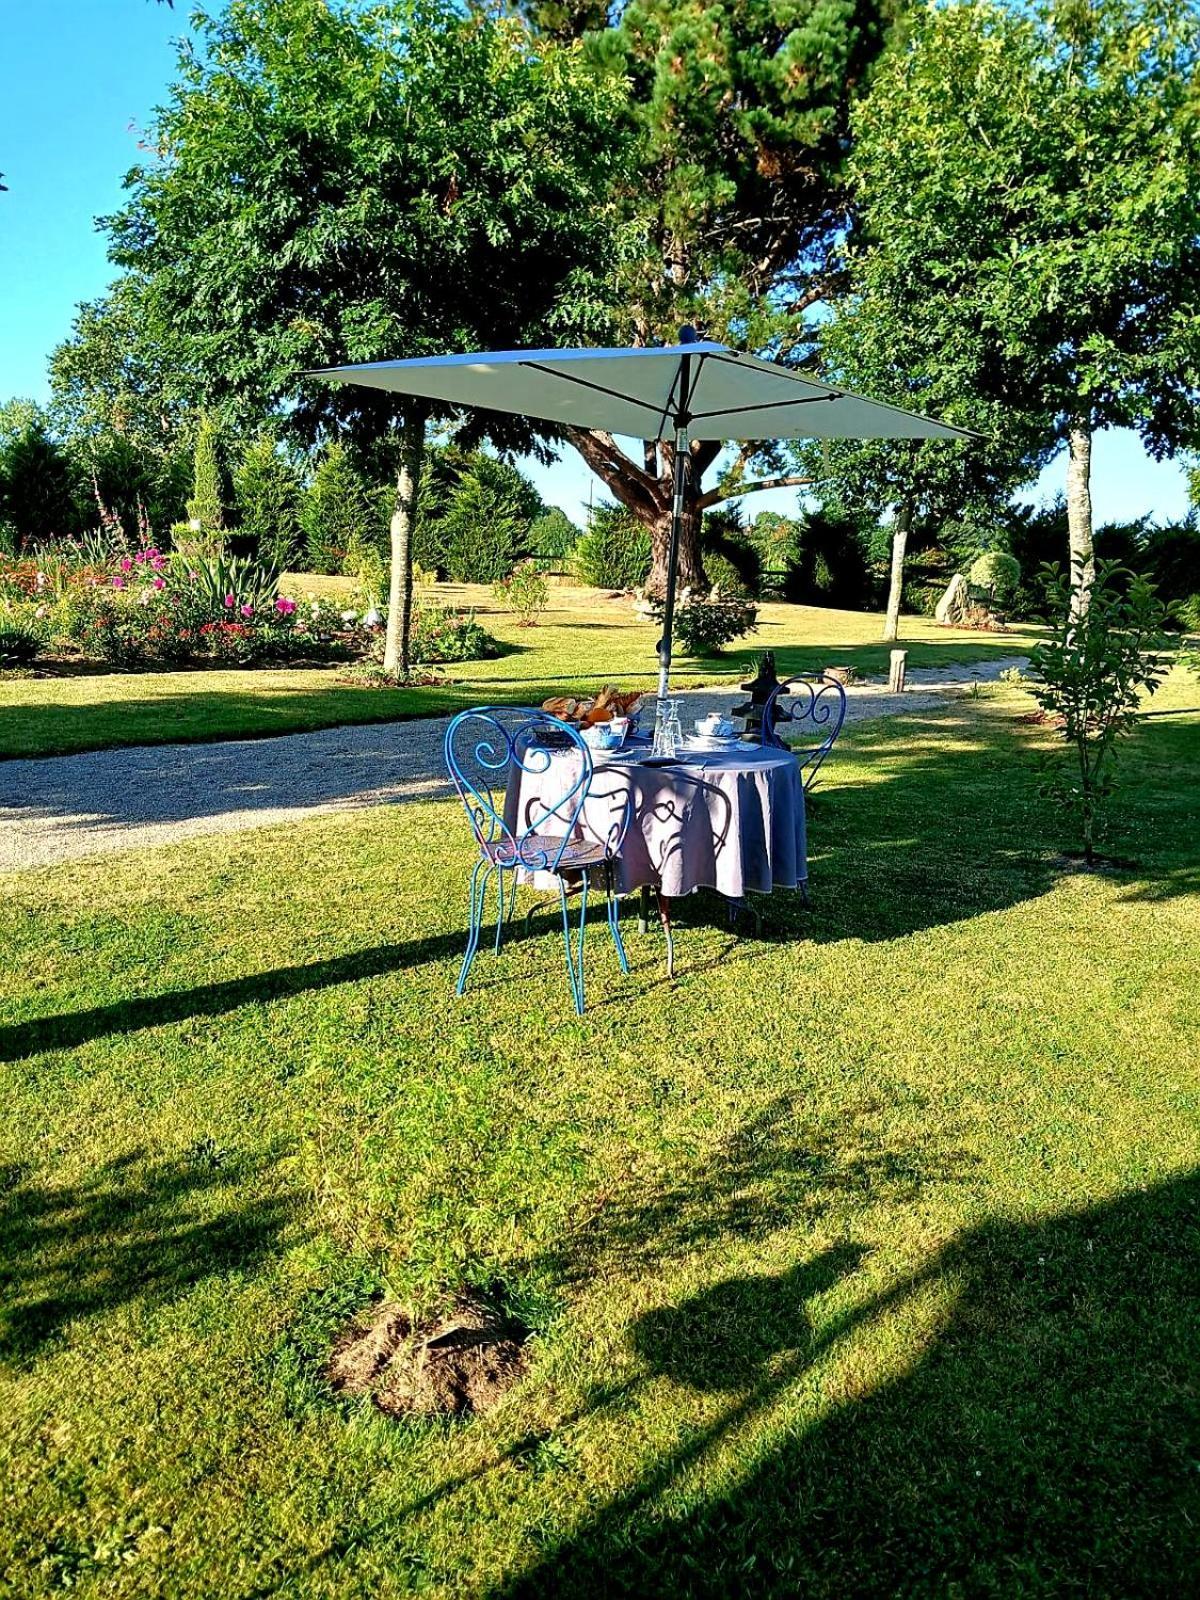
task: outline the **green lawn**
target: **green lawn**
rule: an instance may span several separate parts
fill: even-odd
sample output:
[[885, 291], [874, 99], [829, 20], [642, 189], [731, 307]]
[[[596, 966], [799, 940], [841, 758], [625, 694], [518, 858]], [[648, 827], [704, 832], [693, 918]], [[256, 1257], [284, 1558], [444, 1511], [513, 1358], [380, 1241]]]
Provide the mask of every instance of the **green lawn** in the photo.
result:
[[[488, 589], [442, 584], [436, 594], [439, 603], [476, 606], [485, 625], [504, 642], [506, 653], [496, 660], [449, 666], [446, 687], [382, 690], [348, 681], [344, 667], [100, 674], [49, 678], [0, 676], [0, 757], [45, 755], [124, 745], [264, 735], [427, 714], [489, 699], [537, 702], [566, 688], [586, 690], [615, 679], [625, 686], [650, 688], [654, 681], [656, 627], [636, 619], [628, 605], [591, 590], [556, 588], [553, 607], [536, 629], [519, 628], [508, 613], [497, 611]], [[886, 670], [889, 648], [881, 643], [879, 615], [782, 605], [765, 605], [758, 632], [740, 649], [709, 661], [678, 659], [676, 681], [698, 684], [743, 678], [756, 650], [775, 648], [780, 673], [841, 662], [872, 673]], [[904, 619], [904, 641], [912, 665], [937, 665], [1028, 651], [1034, 639], [1027, 629], [1004, 635], [940, 629], [926, 619]], [[330, 593], [350, 588], [347, 580], [297, 577], [290, 588]]]
[[[0, 1274], [0, 1573], [17, 1596], [335, 1597], [572, 1595], [1178, 1595], [1193, 1592], [1200, 1503], [1196, 1265], [1200, 1248], [1200, 867], [1200, 685], [1176, 673], [1126, 754], [1122, 820], [1107, 848], [1138, 865], [1097, 877], [1062, 870], [1060, 832], [1037, 793], [1037, 730], [1012, 689], [848, 732], [811, 809], [812, 911], [776, 896], [762, 938], [731, 935], [717, 906], [682, 908], [676, 982], [665, 981], [660, 939], [628, 933], [634, 973], [625, 980], [594, 926], [587, 1017], [574, 1017], [551, 923], [479, 960], [468, 997], [454, 1001], [470, 857], [461, 819], [448, 804], [411, 804], [10, 876], [0, 887]], [[536, 1329], [531, 1371], [495, 1412], [468, 1424], [400, 1425], [329, 1396], [319, 1370], [337, 1321], [381, 1287], [421, 1308], [461, 1281], [500, 1285]]]

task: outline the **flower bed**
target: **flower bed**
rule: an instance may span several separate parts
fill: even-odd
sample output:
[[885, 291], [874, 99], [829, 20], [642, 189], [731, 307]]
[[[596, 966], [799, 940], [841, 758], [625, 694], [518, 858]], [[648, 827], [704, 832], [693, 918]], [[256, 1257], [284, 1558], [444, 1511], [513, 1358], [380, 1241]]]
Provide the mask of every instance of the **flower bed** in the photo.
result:
[[368, 648], [374, 629], [365, 626], [355, 610], [341, 610], [329, 601], [315, 598], [303, 602], [275, 593], [276, 575], [251, 562], [170, 555], [151, 545], [134, 551], [116, 550], [102, 563], [60, 546], [35, 558], [0, 558], [0, 632], [30, 640], [33, 653], [81, 654], [123, 669], [206, 664], [245, 665], [303, 659], [351, 659]]

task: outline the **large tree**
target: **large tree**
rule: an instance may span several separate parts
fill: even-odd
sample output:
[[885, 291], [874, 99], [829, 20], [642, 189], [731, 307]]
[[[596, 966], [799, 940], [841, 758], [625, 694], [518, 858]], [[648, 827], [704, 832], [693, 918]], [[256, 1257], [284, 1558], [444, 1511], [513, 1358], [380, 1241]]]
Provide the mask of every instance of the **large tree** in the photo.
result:
[[1158, 457], [1196, 442], [1200, 431], [1200, 152], [1196, 69], [1200, 54], [1200, 13], [1190, 0], [1080, 0], [1012, 7], [984, 2], [927, 8], [886, 58], [856, 120], [854, 169], [864, 248], [843, 334], [844, 349], [890, 346], [918, 377], [915, 399], [977, 401], [983, 426], [999, 443], [1000, 457], [1066, 445], [1070, 556], [1083, 602], [1092, 569], [1090, 466], [1093, 434], [1107, 426], [1132, 426]]
[[[610, 9], [589, 0], [529, 0], [534, 27], [563, 36], [582, 36], [594, 61], [621, 72], [629, 87], [630, 153], [613, 178], [620, 248], [611, 277], [615, 308], [609, 336], [617, 343], [672, 342], [682, 323], [693, 323], [707, 335], [791, 360], [811, 354], [812, 310], [837, 283], [837, 242], [848, 215], [844, 173], [850, 109], [883, 43], [893, 0], [734, 0], [718, 7], [701, 0], [634, 0]], [[605, 433], [572, 429], [567, 436], [613, 494], [647, 526], [653, 544], [650, 586], [660, 589], [665, 578], [673, 479], [673, 446], [648, 442], [634, 458]], [[699, 536], [704, 509], [730, 496], [802, 481], [770, 449], [748, 444], [729, 462], [718, 483], [706, 491], [701, 480], [721, 454], [720, 445], [697, 442], [691, 449], [680, 560], [684, 583], [702, 578]]]
[[[598, 316], [590, 265], [603, 256], [612, 232], [598, 199], [607, 188], [609, 167], [621, 159], [619, 82], [586, 66], [580, 48], [547, 43], [533, 51], [525, 24], [408, 0], [233, 0], [221, 14], [198, 19], [198, 44], [180, 54], [180, 80], [156, 118], [156, 158], [130, 173], [130, 203], [109, 224], [115, 261], [145, 278], [153, 324], [208, 403], [259, 418], [268, 409], [306, 443], [339, 437], [376, 460], [387, 441], [396, 488], [387, 666], [404, 671], [411, 595], [411, 536], [426, 418], [416, 406], [378, 391], [300, 380], [305, 368], [586, 335]], [[505, 419], [488, 419], [487, 430], [503, 445], [528, 444], [532, 435]]]

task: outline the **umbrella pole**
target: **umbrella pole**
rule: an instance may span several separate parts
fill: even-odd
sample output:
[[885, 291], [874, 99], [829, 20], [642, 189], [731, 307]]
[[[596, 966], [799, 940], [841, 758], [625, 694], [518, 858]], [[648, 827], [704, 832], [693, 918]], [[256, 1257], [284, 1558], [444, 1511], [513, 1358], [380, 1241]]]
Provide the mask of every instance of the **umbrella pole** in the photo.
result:
[[658, 646], [659, 672], [658, 696], [664, 699], [668, 693], [670, 667], [672, 655], [672, 637], [676, 592], [679, 549], [687, 468], [689, 461], [688, 435], [686, 426], [677, 426], [675, 431], [672, 517], [667, 570], [667, 583], [664, 604], [663, 634]]

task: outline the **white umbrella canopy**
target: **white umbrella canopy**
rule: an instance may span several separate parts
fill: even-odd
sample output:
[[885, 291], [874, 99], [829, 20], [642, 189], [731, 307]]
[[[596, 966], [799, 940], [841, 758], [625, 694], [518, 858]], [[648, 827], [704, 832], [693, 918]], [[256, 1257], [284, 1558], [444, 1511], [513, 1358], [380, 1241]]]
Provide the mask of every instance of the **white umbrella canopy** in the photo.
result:
[[714, 342], [695, 340], [674, 345], [648, 348], [513, 350], [372, 363], [326, 369], [310, 375], [468, 407], [476, 407], [644, 439], [672, 438], [682, 424], [690, 440], [734, 440], [798, 438], [971, 438], [967, 431], [833, 387], [786, 368]]
[[461, 407], [473, 407], [648, 440], [672, 439], [675, 446], [674, 509], [664, 611], [664, 632], [658, 648], [660, 697], [668, 692], [679, 541], [689, 440], [771, 440], [788, 438], [927, 439], [974, 439], [977, 434], [836, 388], [782, 366], [714, 342], [700, 340], [684, 328], [679, 344], [659, 347], [548, 349], [473, 353], [335, 367], [308, 374], [333, 382], [360, 385]]

